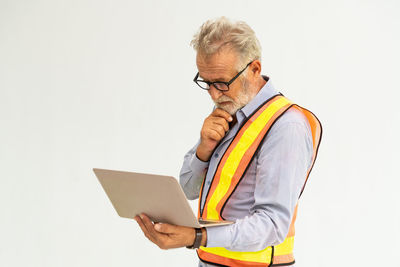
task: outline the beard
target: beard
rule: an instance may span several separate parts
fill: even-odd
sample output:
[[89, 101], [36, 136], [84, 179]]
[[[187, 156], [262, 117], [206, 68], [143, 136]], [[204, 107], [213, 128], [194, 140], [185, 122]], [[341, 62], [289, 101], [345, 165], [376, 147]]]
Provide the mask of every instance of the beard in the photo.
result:
[[225, 95], [223, 95], [214, 101], [216, 107], [226, 111], [227, 112], [232, 115], [233, 115], [240, 109], [249, 103], [255, 95], [252, 90], [250, 90], [248, 83], [245, 81], [243, 81], [242, 90], [238, 92], [237, 98], [236, 100], [232, 98]]

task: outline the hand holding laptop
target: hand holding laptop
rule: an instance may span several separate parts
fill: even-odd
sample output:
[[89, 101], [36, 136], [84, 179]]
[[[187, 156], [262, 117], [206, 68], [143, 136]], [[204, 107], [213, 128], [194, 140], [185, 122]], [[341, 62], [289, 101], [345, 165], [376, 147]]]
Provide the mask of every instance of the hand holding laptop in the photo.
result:
[[[163, 223], [154, 223], [149, 219], [147, 215], [143, 214], [134, 218], [137, 222], [142, 230], [145, 236], [152, 242], [162, 249], [177, 248], [187, 246], [191, 246], [194, 244], [196, 235], [195, 229], [191, 227], [179, 226]], [[207, 238], [206, 231], [203, 227], [203, 235], [201, 243], [201, 246], [205, 246]]]

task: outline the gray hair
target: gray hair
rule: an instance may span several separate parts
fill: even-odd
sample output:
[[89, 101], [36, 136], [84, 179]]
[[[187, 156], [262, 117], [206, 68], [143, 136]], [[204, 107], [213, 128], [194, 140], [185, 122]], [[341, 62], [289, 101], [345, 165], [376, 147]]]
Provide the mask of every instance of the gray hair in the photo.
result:
[[216, 19], [207, 21], [201, 26], [199, 30], [194, 36], [190, 44], [197, 52], [205, 55], [210, 56], [218, 52], [222, 48], [226, 46], [234, 50], [239, 55], [238, 70], [243, 67], [248, 63], [254, 60], [261, 60], [261, 46], [253, 30], [243, 21], [231, 21], [225, 17], [221, 17]]

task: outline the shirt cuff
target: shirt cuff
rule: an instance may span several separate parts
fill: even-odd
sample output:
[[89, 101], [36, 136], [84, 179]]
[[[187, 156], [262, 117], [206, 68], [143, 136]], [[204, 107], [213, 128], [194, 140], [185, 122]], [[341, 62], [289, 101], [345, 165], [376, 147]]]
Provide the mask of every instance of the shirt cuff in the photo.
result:
[[208, 168], [209, 162], [205, 162], [201, 160], [197, 157], [196, 152], [195, 152], [192, 157], [192, 158], [190, 162], [190, 168], [194, 173], [201, 174]]
[[231, 230], [232, 225], [224, 225], [226, 226], [222, 226], [208, 227], [206, 228], [207, 234], [207, 240], [206, 247], [229, 247], [231, 246], [232, 238], [230, 228]]

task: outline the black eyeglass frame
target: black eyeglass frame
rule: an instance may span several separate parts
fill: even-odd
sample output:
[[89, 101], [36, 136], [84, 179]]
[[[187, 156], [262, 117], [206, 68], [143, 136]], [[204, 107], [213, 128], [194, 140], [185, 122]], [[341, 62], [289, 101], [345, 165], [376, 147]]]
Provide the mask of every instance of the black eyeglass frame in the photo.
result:
[[[236, 74], [230, 81], [226, 82], [219, 81], [211, 82], [203, 80], [198, 80], [199, 75], [199, 71], [196, 75], [193, 80], [199, 87], [205, 90], [209, 90], [212, 84], [213, 85], [215, 86], [213, 87], [220, 91], [228, 91], [229, 89], [229, 85], [233, 83], [247, 68], [250, 64], [254, 62], [254, 60], [250, 62], [241, 70], [241, 71]], [[218, 86], [214, 85], [216, 83], [224, 84], [228, 87], [227, 88], [226, 90], [222, 90], [217, 87]], [[201, 86], [198, 82], [203, 82], [207, 84], [209, 88], [205, 88]]]

